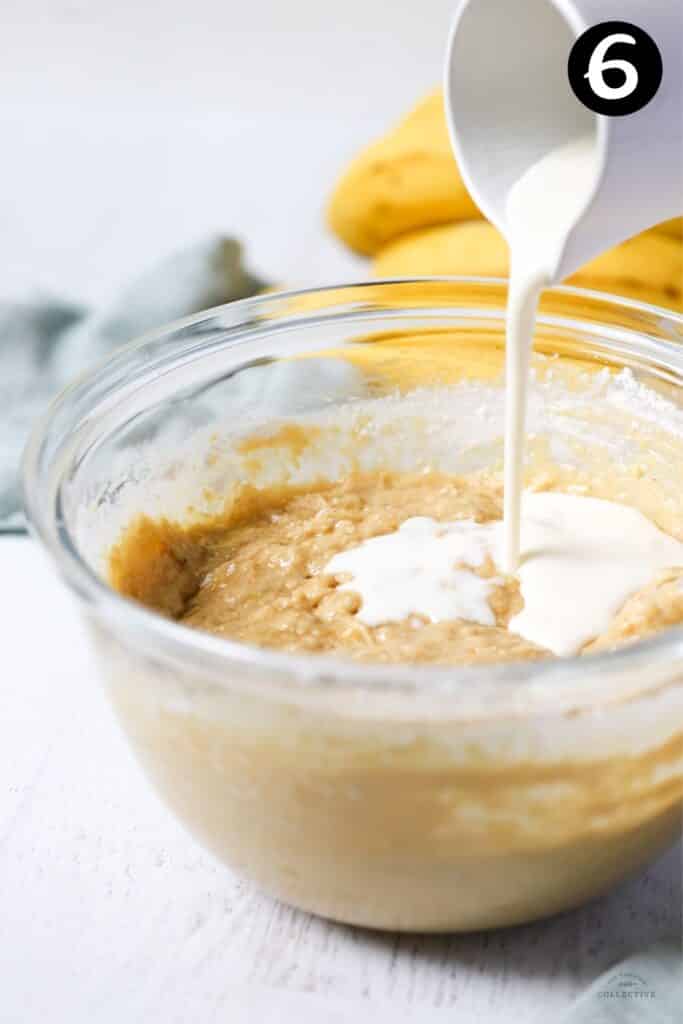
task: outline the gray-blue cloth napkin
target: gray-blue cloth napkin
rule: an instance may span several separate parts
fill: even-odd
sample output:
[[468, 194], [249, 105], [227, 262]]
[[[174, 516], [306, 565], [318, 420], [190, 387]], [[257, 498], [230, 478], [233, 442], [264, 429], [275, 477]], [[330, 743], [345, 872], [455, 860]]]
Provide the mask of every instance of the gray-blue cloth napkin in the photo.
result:
[[75, 376], [119, 345], [153, 328], [198, 311], [251, 295], [266, 286], [244, 268], [240, 244], [231, 238], [215, 237], [176, 253], [131, 283], [112, 304], [97, 312], [49, 297], [38, 296], [33, 300], [0, 305], [0, 438], [0, 532], [17, 532], [23, 529], [19, 482], [19, 462], [30, 428], [53, 396]]

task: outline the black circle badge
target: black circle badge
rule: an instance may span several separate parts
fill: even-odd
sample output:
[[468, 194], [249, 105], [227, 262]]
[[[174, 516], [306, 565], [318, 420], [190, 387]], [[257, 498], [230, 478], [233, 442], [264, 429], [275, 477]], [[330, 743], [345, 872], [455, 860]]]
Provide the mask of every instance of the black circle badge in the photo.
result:
[[568, 74], [571, 87], [578, 99], [593, 112], [610, 116], [621, 116], [634, 113], [644, 107], [655, 95], [661, 83], [663, 71], [661, 54], [652, 37], [642, 29], [630, 23], [618, 21], [606, 21], [591, 27], [576, 40], [568, 59]]

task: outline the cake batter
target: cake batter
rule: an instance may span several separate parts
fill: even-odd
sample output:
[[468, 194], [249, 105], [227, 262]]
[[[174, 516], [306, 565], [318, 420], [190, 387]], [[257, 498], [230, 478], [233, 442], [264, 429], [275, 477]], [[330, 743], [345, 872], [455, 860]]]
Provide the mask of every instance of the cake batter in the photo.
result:
[[[423, 608], [414, 578], [407, 583], [405, 614], [375, 608], [374, 618], [363, 615], [363, 598], [344, 558], [373, 538], [390, 539], [416, 519], [437, 524], [470, 524], [470, 533], [487, 525], [497, 532], [502, 525], [503, 489], [498, 475], [483, 473], [461, 477], [381, 472], [308, 488], [246, 489], [223, 518], [191, 526], [141, 519], [131, 527], [111, 556], [112, 583], [118, 590], [192, 627], [246, 643], [293, 652], [333, 654], [377, 662], [486, 663], [528, 659], [616, 645], [683, 621], [683, 544], [657, 530], [637, 511], [622, 507], [622, 516], [633, 517], [645, 531], [644, 547], [631, 551], [625, 535], [599, 565], [599, 550], [588, 548], [588, 575], [572, 590], [566, 579], [567, 568], [556, 561], [541, 571], [542, 579], [555, 580], [559, 603], [553, 615], [552, 596], [535, 590], [533, 551], [526, 560], [528, 575], [504, 575], [482, 539], [479, 558], [443, 559], [443, 570], [456, 570], [455, 599], [462, 600], [464, 578], [473, 603], [458, 614], [434, 615]], [[404, 557], [375, 569], [374, 577], [388, 594], [401, 599], [399, 574], [408, 568]], [[529, 495], [530, 500], [570, 501], [570, 516], [592, 499], [549, 493]], [[616, 606], [611, 609], [604, 588], [610, 568], [618, 567]], [[424, 560], [424, 528], [412, 537], [418, 560]], [[519, 589], [529, 584], [535, 601], [531, 616]], [[578, 634], [572, 610], [588, 608], [588, 630], [581, 619]], [[603, 501], [589, 504], [586, 515], [592, 518]], [[593, 617], [601, 628], [591, 634]], [[599, 586], [590, 583], [591, 570]]]

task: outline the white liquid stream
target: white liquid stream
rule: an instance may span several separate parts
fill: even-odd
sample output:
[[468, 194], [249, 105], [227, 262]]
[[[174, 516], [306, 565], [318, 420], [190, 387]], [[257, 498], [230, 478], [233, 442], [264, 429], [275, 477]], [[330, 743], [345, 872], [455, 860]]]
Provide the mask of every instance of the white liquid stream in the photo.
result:
[[528, 380], [536, 314], [541, 292], [549, 283], [568, 234], [589, 203], [597, 171], [597, 155], [593, 139], [587, 136], [553, 151], [528, 170], [510, 190], [507, 203], [508, 234], [511, 247], [511, 271], [507, 314], [504, 521], [481, 525], [470, 520], [445, 524], [421, 517], [407, 520], [397, 532], [368, 540], [356, 548], [336, 555], [326, 566], [326, 572], [352, 577], [340, 585], [361, 595], [358, 619], [374, 626], [419, 615], [433, 622], [463, 619], [486, 625], [496, 625], [488, 598], [499, 580], [482, 578], [470, 570], [481, 566], [488, 557], [508, 574], [518, 573], [525, 608], [509, 622], [510, 630], [558, 655], [571, 655], [604, 630], [629, 596], [652, 580], [659, 570], [683, 565], [683, 545], [659, 530], [635, 509], [598, 499], [553, 493], [522, 494]]
[[520, 514], [529, 369], [536, 315], [541, 292], [551, 281], [551, 276], [568, 234], [584, 210], [590, 198], [597, 171], [596, 147], [593, 138], [587, 136], [554, 150], [528, 170], [511, 189], [507, 199], [506, 212], [511, 254], [511, 266], [506, 329], [506, 397], [504, 497], [505, 547], [503, 562], [506, 572], [513, 574], [518, 568], [520, 552]]

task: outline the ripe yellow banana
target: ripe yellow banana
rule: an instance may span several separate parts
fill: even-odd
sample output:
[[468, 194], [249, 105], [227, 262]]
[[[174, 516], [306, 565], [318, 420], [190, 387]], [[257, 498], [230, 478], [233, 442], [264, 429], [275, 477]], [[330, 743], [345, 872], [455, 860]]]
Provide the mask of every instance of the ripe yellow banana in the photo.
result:
[[448, 135], [442, 94], [440, 90], [429, 95], [381, 140], [371, 145], [358, 156], [337, 183], [327, 210], [329, 225], [342, 241], [361, 254], [373, 255], [389, 242], [401, 235], [424, 226], [471, 219], [481, 215], [465, 187], [454, 159]]
[[659, 233], [672, 237], [680, 241], [683, 241], [683, 217], [677, 217], [655, 226], [654, 230]]
[[[353, 249], [364, 254], [373, 255], [401, 236], [431, 226], [471, 220], [482, 216], [466, 190], [454, 158], [448, 134], [441, 90], [435, 90], [425, 98], [381, 139], [361, 152], [339, 179], [328, 205], [328, 222], [334, 232]], [[656, 232], [683, 242], [683, 217], [677, 217], [652, 228]]]
[[[374, 262], [374, 273], [380, 277], [427, 275], [462, 275], [507, 276], [509, 270], [508, 247], [499, 232], [488, 222], [473, 221], [426, 229], [401, 238], [384, 248]], [[654, 229], [625, 242], [592, 260], [571, 277], [568, 283], [637, 299], [673, 309], [683, 309], [683, 244]]]

